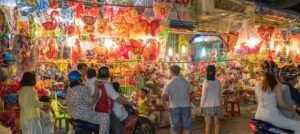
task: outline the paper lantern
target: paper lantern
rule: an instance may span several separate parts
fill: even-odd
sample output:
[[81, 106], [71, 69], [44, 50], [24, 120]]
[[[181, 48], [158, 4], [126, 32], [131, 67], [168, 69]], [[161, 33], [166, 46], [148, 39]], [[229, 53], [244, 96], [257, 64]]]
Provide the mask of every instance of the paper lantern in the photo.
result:
[[7, 12], [4, 11], [8, 10], [4, 7], [0, 7], [0, 39], [2, 39], [7, 36], [10, 30], [10, 28], [8, 24], [8, 19], [9, 19], [7, 15]]
[[262, 40], [269, 42], [270, 42], [273, 34], [273, 32], [275, 29], [275, 27], [271, 26], [267, 27], [261, 26], [258, 28], [259, 37], [260, 36]]
[[[42, 23], [43, 28], [46, 30], [55, 30], [57, 26], [58, 26], [57, 21], [55, 18], [55, 16], [59, 15], [58, 11], [52, 11], [50, 15], [50, 21]], [[44, 15], [47, 16], [47, 14]]]
[[148, 20], [142, 19], [138, 22], [139, 24], [137, 25], [140, 25], [140, 31], [148, 35], [150, 35], [155, 36], [157, 31], [160, 26], [160, 20], [156, 19], [155, 19], [150, 22], [146, 21]]
[[131, 39], [130, 40], [130, 44], [132, 48], [132, 52], [137, 55], [139, 55], [143, 54], [143, 53], [145, 46], [143, 43], [143, 42], [137, 40]]
[[128, 54], [131, 49], [131, 46], [127, 45], [124, 39], [122, 39], [119, 46], [121, 47], [119, 48], [122, 56], [126, 59], [129, 59], [129, 54]]
[[72, 60], [72, 64], [77, 64], [78, 63], [80, 58], [83, 54], [83, 52], [80, 44], [80, 40], [78, 39], [77, 38], [74, 46], [72, 46], [72, 52], [71, 56]]
[[98, 63], [106, 63], [106, 61], [108, 58], [107, 53], [108, 55], [108, 51], [107, 48], [103, 46], [98, 46], [100, 47], [97, 47], [95, 51], [96, 51], [95, 56], [96, 59]]
[[59, 8], [58, 7], [58, 5], [57, 0], [49, 0], [49, 7], [55, 9]]
[[81, 19], [85, 24], [84, 28], [87, 32], [92, 33], [93, 33], [95, 28], [94, 29], [94, 25], [96, 21], [96, 17], [95, 16], [91, 16], [85, 15], [81, 17]]
[[153, 5], [153, 9], [155, 16], [156, 17], [164, 21], [166, 21], [168, 18], [169, 14], [171, 10], [171, 4], [169, 3], [164, 3], [166, 2], [162, 3], [154, 2]]
[[103, 18], [106, 19], [110, 20], [113, 16], [114, 15], [114, 11], [113, 6], [103, 6]]
[[105, 33], [107, 25], [107, 20], [103, 19], [98, 19], [97, 22], [97, 31], [100, 35], [101, 34]]
[[74, 9], [72, 8], [62, 8], [60, 11], [60, 17], [61, 17], [63, 21], [61, 21], [65, 24], [67, 25], [65, 26], [70, 26], [74, 21], [74, 14], [73, 16], [74, 12]]
[[48, 0], [38, 0], [38, 10], [42, 11], [43, 10], [48, 10], [49, 8], [49, 4]]
[[57, 59], [58, 57], [58, 50], [56, 45], [56, 41], [54, 39], [50, 39], [48, 43], [48, 52], [47, 50], [46, 54], [48, 58], [54, 60], [52, 59]]

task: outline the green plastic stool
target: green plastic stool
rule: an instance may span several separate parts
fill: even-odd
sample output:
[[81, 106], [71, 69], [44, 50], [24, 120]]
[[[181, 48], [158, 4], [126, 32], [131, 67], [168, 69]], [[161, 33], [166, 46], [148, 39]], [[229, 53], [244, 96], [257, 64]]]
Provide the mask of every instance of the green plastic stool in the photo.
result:
[[60, 130], [62, 127], [62, 122], [64, 119], [65, 123], [66, 131], [67, 133], [69, 129], [69, 119], [71, 119], [70, 115], [69, 115], [65, 112], [62, 110], [67, 108], [61, 104], [61, 103], [56, 100], [55, 100], [53, 101], [52, 102], [52, 106], [54, 111], [54, 115], [55, 125], [58, 121], [58, 126]]

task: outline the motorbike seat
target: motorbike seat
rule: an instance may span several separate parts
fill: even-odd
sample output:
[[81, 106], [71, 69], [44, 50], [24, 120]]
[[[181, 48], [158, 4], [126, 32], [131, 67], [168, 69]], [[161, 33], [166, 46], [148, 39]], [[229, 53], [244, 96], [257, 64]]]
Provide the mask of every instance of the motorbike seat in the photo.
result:
[[85, 130], [92, 131], [96, 133], [98, 133], [99, 129], [99, 125], [97, 124], [95, 124], [84, 121], [76, 119], [70, 119], [70, 123], [71, 123], [73, 127], [77, 127]]
[[278, 134], [286, 133], [289, 134], [294, 132], [291, 130], [281, 128], [273, 125], [273, 124], [260, 120], [255, 119], [251, 119], [251, 123], [255, 124], [256, 128], [256, 129], [269, 132], [273, 132], [275, 134], [279, 133]]

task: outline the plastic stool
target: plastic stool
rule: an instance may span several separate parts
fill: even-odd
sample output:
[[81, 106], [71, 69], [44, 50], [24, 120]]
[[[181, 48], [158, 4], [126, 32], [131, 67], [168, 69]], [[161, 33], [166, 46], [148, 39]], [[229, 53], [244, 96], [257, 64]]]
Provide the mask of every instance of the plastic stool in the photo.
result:
[[62, 127], [62, 122], [64, 119], [65, 123], [66, 131], [67, 133], [69, 129], [69, 120], [71, 119], [70, 115], [69, 115], [62, 110], [66, 108], [65, 106], [64, 106], [56, 100], [53, 100], [52, 103], [52, 107], [54, 111], [54, 114], [55, 126], [58, 121], [58, 126], [60, 130]]
[[[225, 109], [226, 113], [230, 114], [232, 116], [240, 116], [240, 106], [238, 101], [228, 101], [226, 102], [225, 103]], [[237, 106], [237, 111], [235, 110], [235, 106]], [[228, 105], [230, 105], [230, 109], [228, 109]]]

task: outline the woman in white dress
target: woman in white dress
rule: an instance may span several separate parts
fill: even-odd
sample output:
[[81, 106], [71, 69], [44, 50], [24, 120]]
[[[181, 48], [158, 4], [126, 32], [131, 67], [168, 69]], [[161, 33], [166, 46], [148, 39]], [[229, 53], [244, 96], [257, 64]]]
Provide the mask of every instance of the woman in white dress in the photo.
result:
[[255, 92], [257, 97], [258, 103], [258, 107], [256, 112], [255, 119], [257, 119], [265, 121], [274, 125], [278, 127], [286, 129], [293, 130], [295, 134], [300, 134], [300, 121], [298, 121], [294, 119], [290, 119], [286, 117], [281, 114], [278, 108], [279, 107], [283, 108], [293, 113], [295, 117], [298, 116], [295, 109], [293, 107], [286, 104], [283, 99], [282, 88], [281, 84], [280, 84], [276, 78], [277, 71], [278, 69], [276, 63], [273, 61], [264, 61], [264, 62], [261, 67], [264, 77], [261, 82], [257, 85]]

